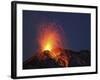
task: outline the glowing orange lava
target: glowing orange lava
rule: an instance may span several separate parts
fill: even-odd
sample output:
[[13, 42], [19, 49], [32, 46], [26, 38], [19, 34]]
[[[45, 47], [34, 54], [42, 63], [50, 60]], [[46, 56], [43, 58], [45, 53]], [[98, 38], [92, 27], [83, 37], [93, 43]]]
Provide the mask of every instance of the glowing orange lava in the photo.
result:
[[38, 34], [38, 40], [40, 48], [42, 52], [46, 50], [48, 50], [52, 52], [54, 56], [55, 55], [58, 55], [60, 53], [55, 51], [58, 51], [54, 49], [59, 48], [63, 48], [63, 39], [64, 41], [63, 37], [64, 39], [63, 34], [63, 29], [62, 31], [61, 27], [54, 23], [45, 23], [47, 24], [42, 24], [41, 23], [40, 28], [38, 32], [39, 36]]
[[40, 48], [39, 52], [40, 50], [39, 59], [41, 60], [45, 60], [46, 56], [46, 55], [50, 57], [48, 58], [50, 58], [57, 62], [58, 64], [59, 62], [59, 65], [63, 66], [67, 66], [68, 64], [68, 59], [65, 55], [64, 50], [65, 49], [64, 46], [65, 42], [63, 29], [61, 28], [62, 27], [54, 23], [43, 23], [45, 24], [41, 24], [38, 31], [38, 36], [37, 34], [38, 38], [38, 40], [37, 38], [39, 45]]
[[57, 25], [53, 23], [49, 23], [47, 24], [43, 24], [40, 26], [39, 37], [39, 44], [41, 47], [42, 51], [46, 50], [50, 50], [50, 51], [54, 48], [63, 46], [62, 45], [62, 41], [61, 40], [62, 38], [60, 33], [58, 32], [60, 31], [58, 26], [57, 28]]
[[48, 35], [45, 35], [43, 39], [44, 39], [42, 43], [44, 44], [41, 45], [42, 47], [43, 52], [44, 50], [48, 50], [51, 51], [52, 50], [55, 43], [55, 39], [56, 35], [53, 33], [45, 33]]

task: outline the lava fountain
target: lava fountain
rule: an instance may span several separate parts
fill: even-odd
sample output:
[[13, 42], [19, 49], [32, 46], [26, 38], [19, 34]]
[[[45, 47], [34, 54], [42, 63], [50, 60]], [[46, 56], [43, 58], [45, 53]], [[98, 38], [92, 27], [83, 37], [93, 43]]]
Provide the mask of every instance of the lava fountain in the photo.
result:
[[56, 24], [54, 23], [49, 23], [45, 24], [41, 24], [38, 32], [38, 40], [40, 47], [40, 48], [42, 51], [47, 50], [51, 51], [55, 48], [62, 48], [63, 46], [63, 40], [64, 36], [63, 38], [63, 32], [64, 32], [62, 28]]
[[[58, 61], [58, 58], [61, 54], [62, 49], [64, 49], [64, 44], [65, 44], [64, 40], [65, 36], [64, 38], [64, 32], [61, 26], [60, 26], [55, 23], [43, 23], [45, 24], [41, 24], [39, 27], [38, 34], [38, 41], [40, 49], [40, 51], [43, 53], [40, 53], [40, 58], [45, 59], [45, 56], [43, 55], [50, 55], [48, 56], [56, 61]], [[65, 63], [66, 64], [69, 62], [67, 61], [66, 60], [68, 59], [65, 59]], [[63, 59], [64, 61], [64, 58]]]

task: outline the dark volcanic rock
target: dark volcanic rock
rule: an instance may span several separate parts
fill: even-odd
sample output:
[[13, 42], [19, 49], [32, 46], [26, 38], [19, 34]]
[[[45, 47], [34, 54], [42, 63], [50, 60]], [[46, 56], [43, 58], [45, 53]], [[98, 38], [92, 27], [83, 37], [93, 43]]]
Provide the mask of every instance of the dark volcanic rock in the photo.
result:
[[[65, 54], [66, 52], [66, 57], [68, 54], [70, 58], [68, 67], [74, 67], [85, 66], [89, 66], [91, 65], [90, 62], [91, 64], [90, 59], [91, 54], [90, 56], [90, 51], [86, 50], [83, 50], [79, 52], [77, 52], [69, 50], [64, 50]], [[48, 68], [54, 68], [61, 67], [56, 61], [48, 57], [44, 60], [40, 60], [38, 56], [39, 55], [35, 55], [33, 56], [27, 60], [23, 62], [23, 69], [33, 69]]]

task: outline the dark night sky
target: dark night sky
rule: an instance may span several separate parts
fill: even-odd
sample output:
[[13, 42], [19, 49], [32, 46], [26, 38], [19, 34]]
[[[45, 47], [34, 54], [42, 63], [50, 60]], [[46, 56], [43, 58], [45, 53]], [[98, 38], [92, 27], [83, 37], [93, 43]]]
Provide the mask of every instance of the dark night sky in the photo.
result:
[[[38, 25], [42, 22], [53, 22], [57, 23], [62, 26], [62, 27], [64, 31], [67, 36], [69, 49], [76, 51], [80, 51], [81, 50], [88, 49], [89, 51], [90, 47], [90, 25], [91, 27], [90, 22], [90, 14], [76, 13], [65, 13], [51, 12], [35, 11], [28, 11], [24, 10], [23, 13], [23, 60], [27, 60], [30, 56], [31, 57], [34, 52], [36, 52], [37, 48], [38, 48], [37, 43], [36, 36], [36, 32], [38, 28]], [[66, 49], [66, 46], [65, 47]]]

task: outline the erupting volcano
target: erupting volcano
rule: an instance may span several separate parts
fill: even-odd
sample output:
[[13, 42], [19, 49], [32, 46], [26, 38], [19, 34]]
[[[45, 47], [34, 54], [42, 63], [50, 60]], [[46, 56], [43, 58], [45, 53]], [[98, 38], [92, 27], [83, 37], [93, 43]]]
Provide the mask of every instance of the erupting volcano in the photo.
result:
[[23, 56], [23, 69], [36, 69], [49, 68], [53, 68], [70, 67], [89, 66], [91, 66], [91, 24], [90, 26], [91, 20], [91, 15], [86, 13], [85, 14], [81, 13], [64, 12], [54, 11], [39, 11], [27, 10], [23, 10], [23, 31], [22, 36], [23, 43], [22, 48]]
[[[60, 64], [64, 66], [67, 66], [68, 64], [68, 58], [64, 56], [64, 52], [63, 51], [65, 42], [64, 41], [64, 32], [62, 28], [60, 27], [62, 26], [60, 26], [55, 23], [49, 23], [45, 24], [41, 24], [39, 29], [38, 32], [38, 41], [40, 48], [40, 52], [39, 56], [40, 54], [40, 59], [42, 59], [42, 60], [46, 58], [45, 55], [46, 55], [50, 56], [48, 57], [56, 61]], [[62, 60], [58, 62], [59, 59]]]
[[36, 40], [38, 44], [37, 52], [34, 51], [33, 54], [33, 56], [29, 59], [24, 62], [24, 64], [23, 68], [26, 69], [44, 68], [50, 68], [65, 67], [83, 66], [90, 65], [90, 58], [89, 56], [90, 52], [88, 51], [84, 51], [76, 52], [69, 50], [67, 42], [65, 38], [66, 38], [66, 34], [65, 36], [64, 31], [61, 26], [60, 26], [55, 23], [42, 23], [44, 24], [40, 24], [38, 27], [37, 33], [36, 37], [37, 35], [37, 40]]

